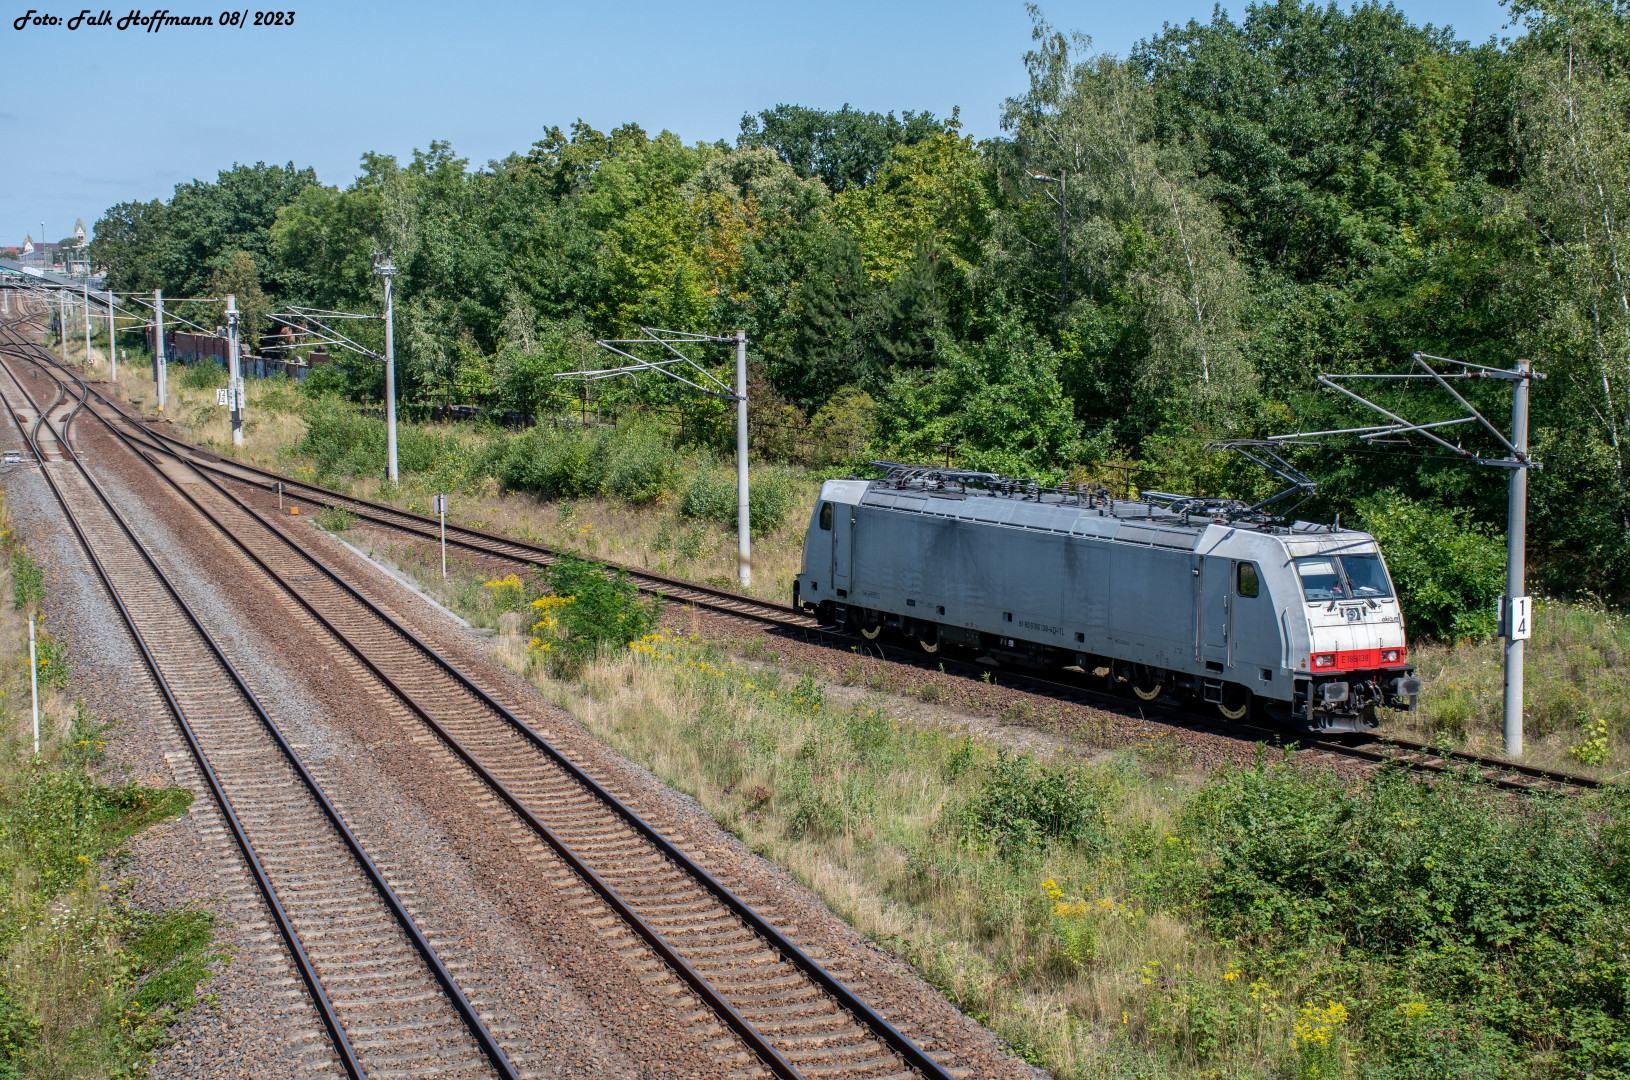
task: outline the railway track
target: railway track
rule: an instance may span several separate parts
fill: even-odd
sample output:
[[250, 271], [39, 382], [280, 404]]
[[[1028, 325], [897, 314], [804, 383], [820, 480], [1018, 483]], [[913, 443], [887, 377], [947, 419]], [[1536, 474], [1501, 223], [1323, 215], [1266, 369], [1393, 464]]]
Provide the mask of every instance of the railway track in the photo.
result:
[[[270, 492], [278, 490], [302, 503], [345, 511], [360, 519], [429, 542], [440, 543], [440, 524], [437, 519], [350, 496], [213, 454], [152, 426], [145, 429], [149, 435], [198, 469]], [[647, 594], [779, 627], [802, 630], [818, 628], [818, 621], [790, 607], [716, 587], [657, 574], [645, 569], [609, 562], [612, 567], [625, 573]], [[524, 566], [545, 568], [563, 553], [546, 545], [518, 540], [471, 527], [447, 523], [446, 530], [448, 546]]]
[[173, 714], [260, 891], [327, 1032], [339, 1065], [352, 1077], [430, 1070], [457, 1077], [517, 1076], [380, 868], [375, 865], [268, 711], [71, 447], [67, 433], [89, 394], [72, 401], [61, 383], [51, 404], [41, 408], [8, 366], [1, 390], [20, 432], [41, 461], [41, 471], [117, 608]]
[[[106, 400], [86, 411], [143, 461], [379, 680], [473, 780], [565, 865], [561, 887], [585, 886], [623, 925], [608, 944], [627, 957], [643, 951], [711, 1009], [765, 1070], [782, 1077], [838, 1075], [867, 1077], [948, 1076], [942, 1067], [853, 991], [855, 976], [823, 967], [540, 735], [292, 537], [281, 521], [261, 513], [205, 471], [192, 469], [170, 443], [140, 429], [134, 437], [120, 429], [129, 420]], [[193, 470], [203, 483], [177, 483], [176, 470]]]
[[[1431, 774], [1471, 774], [1508, 791], [1542, 792], [1599, 788], [1602, 782], [1590, 777], [1462, 752], [1392, 736], [1371, 736], [1345, 741], [1298, 738], [1293, 744], [1309, 751]], [[440, 543], [440, 523], [431, 517], [331, 491], [320, 486], [215, 455], [167, 433], [144, 425], [142, 431], [199, 470], [268, 492], [276, 491], [314, 505], [344, 510], [365, 521], [428, 542]], [[726, 590], [613, 563], [647, 593], [721, 614], [739, 617], [808, 640], [818, 640], [847, 649], [858, 640], [820, 625], [816, 620], [793, 608]], [[549, 546], [448, 523], [447, 542], [452, 547], [526, 567], [548, 567], [560, 553]], [[1127, 699], [1103, 690], [1006, 669], [1001, 680], [1012, 687], [1125, 712]], [[867, 642], [865, 647], [893, 661], [917, 667], [934, 666], [982, 677], [988, 669], [937, 656], [931, 663], [913, 652]], [[1242, 734], [1283, 745], [1291, 741], [1284, 732], [1249, 726], [1200, 722], [1206, 730], [1236, 738]], [[1193, 729], [1196, 716], [1168, 707], [1154, 710], [1145, 705], [1141, 711]]]

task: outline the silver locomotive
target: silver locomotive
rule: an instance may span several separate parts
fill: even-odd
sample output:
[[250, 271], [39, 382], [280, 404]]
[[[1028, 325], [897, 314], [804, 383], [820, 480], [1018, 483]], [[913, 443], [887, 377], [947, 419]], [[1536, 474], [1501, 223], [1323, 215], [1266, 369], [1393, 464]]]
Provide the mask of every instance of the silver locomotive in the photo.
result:
[[1259, 714], [1297, 730], [1328, 733], [1376, 728], [1376, 706], [1413, 709], [1421, 686], [1409, 661], [1400, 606], [1374, 537], [1335, 525], [1273, 525], [1274, 518], [1218, 503], [1149, 494], [1139, 500], [1114, 499], [1101, 489], [1049, 490], [988, 474], [889, 465], [888, 479], [826, 481], [807, 529], [802, 570], [795, 578], [793, 604], [873, 640], [886, 632], [916, 642], [929, 653], [960, 646], [995, 660], [1039, 667], [1078, 668], [1146, 701], [1165, 695], [1206, 703], [1231, 720]]

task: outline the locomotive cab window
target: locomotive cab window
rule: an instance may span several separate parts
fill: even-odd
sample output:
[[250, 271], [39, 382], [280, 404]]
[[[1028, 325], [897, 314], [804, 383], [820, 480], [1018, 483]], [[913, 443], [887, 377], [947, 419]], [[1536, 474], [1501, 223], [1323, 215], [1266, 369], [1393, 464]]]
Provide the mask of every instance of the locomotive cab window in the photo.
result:
[[1247, 562], [1241, 562], [1237, 568], [1237, 591], [1240, 596], [1252, 598], [1257, 597], [1260, 591], [1260, 585], [1258, 575], [1254, 564]]
[[1374, 554], [1342, 555], [1339, 560], [1350, 588], [1351, 596], [1356, 599], [1391, 598], [1394, 592], [1379, 556]]
[[1307, 602], [1313, 602], [1347, 599], [1348, 593], [1335, 558], [1322, 556], [1296, 558], [1295, 564]]
[[1310, 602], [1393, 598], [1393, 590], [1379, 556], [1374, 554], [1302, 557], [1294, 560], [1306, 599]]
[[828, 503], [823, 503], [820, 510], [819, 521], [819, 527], [823, 530], [831, 530], [833, 522], [833, 513], [832, 504]]

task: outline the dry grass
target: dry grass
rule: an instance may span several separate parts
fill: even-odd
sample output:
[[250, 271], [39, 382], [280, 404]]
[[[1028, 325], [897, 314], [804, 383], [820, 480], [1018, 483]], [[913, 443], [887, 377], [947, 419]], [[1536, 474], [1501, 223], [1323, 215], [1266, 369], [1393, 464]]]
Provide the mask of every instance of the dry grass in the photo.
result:
[[[710, 522], [682, 518], [673, 507], [661, 502], [641, 508], [610, 498], [546, 500], [520, 493], [501, 493], [491, 482], [478, 491], [453, 495], [449, 518], [451, 522], [659, 573], [738, 590], [736, 533]], [[752, 596], [790, 603], [792, 580], [801, 568], [804, 532], [819, 486], [813, 484], [781, 528], [752, 541]], [[350, 487], [355, 496], [391, 503], [419, 513], [431, 513], [435, 491], [422, 487], [414, 476], [404, 476], [400, 489], [392, 491], [377, 477], [358, 477]]]
[[[1268, 1075], [1292, 1055], [1292, 1011], [1280, 980], [1240, 978], [1230, 947], [1198, 938], [1181, 921], [1136, 907], [1136, 866], [1115, 867], [1086, 848], [1051, 845], [1014, 860], [977, 847], [957, 832], [958, 812], [987, 782], [996, 749], [958, 730], [913, 725], [886, 699], [871, 694], [850, 708], [826, 707], [825, 687], [758, 664], [743, 666], [694, 641], [657, 637], [621, 654], [605, 656], [574, 680], [559, 679], [528, 658], [521, 634], [496, 637], [496, 652], [601, 739], [697, 800], [756, 851], [789, 869], [861, 933], [905, 959], [963, 1009], [1061, 1078], [1148, 1069], [1139, 1075], [1214, 1075], [1183, 1064], [1198, 1030], [1225, 1014], [1237, 1022], [1224, 1057], [1231, 1075]], [[1132, 754], [1080, 765], [1112, 794], [1112, 828], [1158, 846], [1183, 798], [1204, 778], [1188, 775], [1153, 780]], [[1145, 1050], [1152, 1043], [1170, 1048], [1159, 1063]]]
[[[652, 571], [738, 589], [736, 532], [709, 521], [686, 520], [666, 501], [639, 508], [609, 497], [546, 501], [527, 494], [502, 492], [491, 479], [454, 495], [448, 521]], [[232, 447], [226, 409], [214, 404], [214, 391], [181, 389], [178, 367], [171, 370], [170, 403], [165, 415], [176, 422], [178, 434], [225, 456], [308, 479], [315, 479], [314, 461], [296, 451], [307, 427], [300, 416], [298, 391], [281, 380], [246, 379], [247, 402], [244, 447]], [[789, 603], [793, 578], [801, 569], [803, 533], [819, 489], [813, 481], [781, 527], [753, 541], [751, 595]], [[436, 490], [432, 479], [405, 473], [399, 486], [392, 487], [380, 476], [359, 476], [339, 483], [351, 494], [429, 515]], [[144, 415], [158, 415], [151, 365], [122, 365], [118, 393]], [[471, 444], [482, 437], [467, 426], [439, 425], [434, 429]]]
[[[1533, 636], [1525, 648], [1525, 761], [1600, 776], [1620, 776], [1630, 761], [1630, 629], [1623, 616], [1594, 604], [1537, 600]], [[1405, 736], [1482, 754], [1502, 755], [1504, 642], [1447, 646], [1430, 644], [1416, 650], [1414, 659], [1424, 690], [1416, 713], [1390, 715], [1387, 728]]]

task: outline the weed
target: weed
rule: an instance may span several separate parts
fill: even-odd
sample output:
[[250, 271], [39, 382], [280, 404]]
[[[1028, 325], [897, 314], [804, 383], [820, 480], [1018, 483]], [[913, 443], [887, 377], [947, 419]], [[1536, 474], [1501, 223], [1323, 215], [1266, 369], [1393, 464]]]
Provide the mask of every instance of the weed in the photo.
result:
[[357, 518], [353, 512], [343, 507], [331, 506], [323, 509], [316, 514], [313, 519], [320, 527], [331, 533], [343, 533], [351, 529], [355, 526]]
[[44, 601], [44, 577], [43, 568], [27, 554], [23, 548], [18, 547], [13, 550], [11, 557], [14, 602], [19, 609], [38, 605]]
[[534, 628], [534, 651], [570, 667], [580, 666], [605, 646], [624, 646], [650, 633], [660, 612], [660, 602], [654, 598], [641, 598], [637, 588], [625, 573], [611, 571], [602, 565], [562, 555], [544, 571], [544, 578], [555, 596], [532, 602], [542, 616]]
[[38, 670], [38, 679], [41, 686], [59, 689], [63, 689], [68, 686], [71, 675], [71, 668], [66, 653], [66, 647], [62, 642], [47, 633], [40, 626], [36, 639], [36, 662]]
[[207, 390], [227, 387], [228, 373], [224, 367], [210, 360], [185, 365], [177, 381], [180, 387], [192, 390]]
[[1598, 717], [1586, 731], [1586, 737], [1576, 744], [1569, 746], [1568, 751], [1571, 756], [1582, 764], [1592, 767], [1599, 767], [1605, 764], [1611, 756], [1610, 730], [1606, 719]]
[[990, 764], [983, 788], [962, 809], [958, 831], [967, 842], [991, 847], [1009, 861], [1017, 861], [1058, 841], [1078, 846], [1102, 846], [1106, 839], [1107, 811], [1113, 800], [1114, 780], [1074, 766], [1054, 768], [1040, 764], [1032, 758], [1002, 750]]

